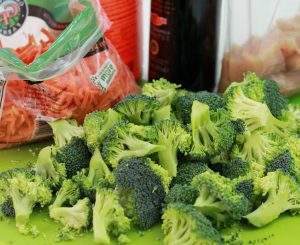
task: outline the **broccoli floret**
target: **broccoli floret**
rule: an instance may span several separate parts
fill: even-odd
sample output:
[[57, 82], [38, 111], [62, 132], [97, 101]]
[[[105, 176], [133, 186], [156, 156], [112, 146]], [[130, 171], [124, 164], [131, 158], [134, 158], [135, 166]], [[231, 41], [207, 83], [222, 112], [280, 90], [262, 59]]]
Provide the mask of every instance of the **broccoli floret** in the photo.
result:
[[221, 174], [226, 177], [232, 179], [237, 178], [241, 176], [244, 176], [250, 172], [250, 162], [242, 159], [243, 158], [236, 158], [232, 159], [228, 162], [224, 164], [222, 164], [222, 167]]
[[12, 200], [9, 196], [0, 206], [0, 210], [4, 216], [5, 215], [7, 217], [15, 217], [15, 212]]
[[229, 150], [234, 142], [235, 136], [236, 134], [232, 123], [229, 118], [227, 113], [224, 109], [220, 109], [216, 112], [210, 112], [209, 107], [205, 104], [203, 104], [195, 100], [192, 107], [191, 121], [192, 135], [193, 141], [192, 148], [190, 154], [193, 158], [201, 159], [205, 159], [209, 157], [213, 157], [220, 154], [221, 152]]
[[55, 147], [60, 148], [62, 147], [67, 143], [74, 137], [84, 138], [84, 132], [82, 127], [78, 126], [76, 121], [74, 120], [66, 120], [62, 119], [60, 120], [55, 121], [51, 122], [48, 122], [48, 123], [52, 129], [54, 136]]
[[53, 147], [51, 146], [47, 146], [42, 149], [39, 153], [38, 157], [35, 164], [33, 168], [36, 173], [37, 174], [41, 176], [48, 181], [51, 186], [56, 187], [60, 185], [62, 181], [66, 178], [66, 169], [65, 164], [58, 163], [54, 158], [53, 153]]
[[164, 120], [170, 119], [175, 120], [176, 118], [176, 117], [173, 113], [170, 105], [168, 105], [163, 107], [162, 107], [159, 109], [155, 111], [154, 110], [153, 117], [153, 124], [158, 123]]
[[159, 101], [161, 106], [171, 105], [173, 99], [176, 93], [176, 89], [181, 87], [181, 85], [178, 85], [170, 82], [163, 78], [158, 79], [160, 80], [155, 80], [154, 79], [152, 83], [145, 83], [142, 88], [142, 94], [153, 97], [156, 97], [158, 101]]
[[251, 177], [241, 177], [243, 178], [239, 178], [235, 179], [234, 184], [235, 182], [235, 188], [236, 192], [243, 194], [244, 194], [247, 199], [251, 202], [255, 201], [254, 200], [255, 195], [254, 194], [254, 179]]
[[197, 190], [193, 186], [189, 185], [181, 185], [177, 184], [173, 186], [167, 194], [165, 200], [166, 204], [175, 203], [194, 204], [199, 194]]
[[251, 224], [257, 227], [261, 227], [266, 225], [270, 223], [279, 217], [283, 213], [287, 211], [294, 213], [299, 213], [300, 209], [300, 190], [299, 185], [291, 176], [284, 173], [280, 170], [276, 170], [275, 172], [270, 172], [264, 177], [256, 180], [254, 185], [255, 187], [255, 191], [265, 197], [266, 199], [257, 209], [250, 213], [245, 216]]
[[119, 161], [126, 158], [133, 157], [141, 157], [153, 154], [162, 150], [166, 147], [155, 143], [149, 143], [156, 138], [156, 132], [152, 126], [139, 126], [129, 123], [125, 121], [121, 121], [112, 128], [109, 133], [103, 144], [102, 153], [104, 160], [108, 163], [114, 168], [118, 165]]
[[94, 242], [102, 244], [111, 244], [110, 234], [117, 236], [130, 230], [130, 219], [125, 216], [124, 210], [119, 201], [119, 197], [117, 193], [111, 189], [101, 188], [96, 191], [96, 200], [95, 204], [93, 208], [93, 224]]
[[206, 91], [199, 91], [201, 92], [193, 93], [189, 92], [184, 95], [176, 97], [173, 104], [172, 103], [172, 107], [178, 119], [184, 123], [185, 124], [187, 124], [191, 122], [191, 118], [192, 108], [193, 102], [196, 101], [200, 102], [209, 106], [210, 110], [215, 111], [219, 109], [224, 109], [226, 108], [226, 104], [223, 98], [220, 96], [214, 93], [210, 93]]
[[72, 176], [76, 175], [77, 172], [84, 168], [86, 168], [89, 166], [89, 162], [91, 158], [91, 154], [84, 140], [84, 139], [77, 137], [73, 137], [69, 142], [62, 147], [57, 149], [57, 151], [54, 157], [55, 160], [60, 163], [64, 163], [66, 171], [66, 174], [67, 178], [71, 178]]
[[87, 115], [86, 116], [84, 120], [83, 127], [87, 144], [90, 150], [93, 151], [97, 148], [99, 148], [107, 134], [108, 134], [110, 128], [119, 121], [121, 120], [121, 115], [117, 112], [112, 109], [108, 109], [107, 111], [96, 111], [91, 113]]
[[149, 159], [145, 158], [129, 158], [120, 162], [120, 163], [114, 171], [116, 179], [116, 185], [120, 195], [120, 201], [124, 208], [126, 215], [132, 219], [133, 224], [136, 224], [141, 229], [148, 229], [158, 221], [160, 221], [162, 205], [166, 194], [163, 182], [159, 175], [149, 167]]
[[146, 125], [150, 124], [152, 113], [159, 108], [160, 104], [158, 100], [156, 98], [143, 95], [130, 94], [125, 98], [121, 101], [115, 105], [114, 109], [125, 116], [130, 122], [140, 125]]
[[275, 81], [269, 80], [264, 80], [260, 78], [253, 72], [250, 72], [245, 75], [243, 82], [238, 85], [242, 87], [243, 91], [247, 97], [258, 102], [265, 103], [268, 107], [273, 115], [280, 120], [282, 113], [282, 111], [287, 109], [288, 103], [287, 99], [280, 94], [280, 90], [278, 85]]
[[171, 185], [173, 186], [177, 184], [180, 185], [190, 185], [192, 181], [193, 178], [197, 175], [206, 171], [208, 168], [207, 164], [200, 162], [187, 162], [180, 164], [178, 167], [178, 172], [176, 177], [172, 179]]
[[63, 229], [64, 231], [68, 231], [72, 230], [76, 231], [81, 232], [85, 229], [88, 228], [91, 223], [92, 218], [92, 208], [90, 202], [88, 198], [84, 198], [77, 201], [77, 202], [74, 206], [68, 207], [53, 207], [51, 208], [49, 213], [51, 218], [58, 222], [59, 222], [64, 226]]
[[233, 120], [232, 122], [237, 135], [242, 135], [244, 134], [246, 130], [246, 126], [244, 121], [241, 119], [236, 119], [238, 120]]
[[50, 210], [54, 208], [63, 206], [65, 204], [73, 205], [77, 202], [80, 197], [80, 193], [78, 185], [70, 179], [65, 179], [67, 180], [64, 180], [61, 187], [56, 194], [56, 197], [53, 203], [49, 208]]
[[177, 156], [177, 152], [179, 151], [186, 154], [189, 152], [191, 143], [191, 135], [183, 128], [179, 122], [172, 120], [165, 120], [160, 122], [160, 123], [156, 125], [157, 133], [157, 144], [164, 146], [166, 148], [158, 152], [158, 158], [160, 165], [168, 171], [169, 175], [173, 177], [177, 175], [177, 167], [178, 163]]
[[222, 244], [220, 235], [210, 222], [202, 213], [197, 211], [192, 205], [187, 205], [179, 203], [169, 204], [162, 217], [163, 220], [162, 229], [165, 235], [164, 244], [169, 245], [194, 244], [213, 245]]
[[16, 227], [21, 234], [30, 234], [37, 235], [38, 231], [36, 227], [30, 224], [30, 216], [32, 212], [34, 207], [39, 204], [42, 207], [46, 205], [51, 202], [52, 196], [51, 190], [42, 177], [38, 175], [35, 175], [29, 171], [24, 171], [21, 169], [12, 169], [8, 171], [1, 175], [0, 185], [1, 195], [4, 200], [11, 199], [13, 204], [13, 207], [15, 214]]
[[281, 139], [274, 134], [265, 133], [264, 131], [259, 130], [252, 133], [242, 135], [237, 137], [236, 143], [232, 149], [231, 156], [234, 158], [239, 157], [247, 161], [253, 161], [261, 164], [265, 163], [267, 156], [270, 156], [277, 152], [281, 143]]
[[211, 218], [217, 226], [217, 227], [226, 226], [232, 222], [239, 220], [248, 213], [250, 208], [250, 204], [247, 198], [243, 195], [236, 192], [234, 183], [230, 180], [212, 171], [207, 171], [203, 173], [198, 175], [193, 179], [192, 184], [198, 191], [199, 195], [194, 205], [200, 211], [205, 215]]

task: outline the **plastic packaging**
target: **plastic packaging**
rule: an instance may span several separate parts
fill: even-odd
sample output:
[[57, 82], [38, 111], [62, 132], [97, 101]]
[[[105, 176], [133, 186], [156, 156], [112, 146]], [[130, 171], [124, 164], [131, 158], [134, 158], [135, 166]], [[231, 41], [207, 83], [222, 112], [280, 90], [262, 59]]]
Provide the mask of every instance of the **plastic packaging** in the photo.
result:
[[[56, 0], [48, 1], [29, 0], [25, 1], [15, 1], [15, 9], [27, 15], [23, 22], [17, 19], [8, 26], [0, 25], [0, 32], [4, 28], [12, 30], [10, 35], [0, 34], [0, 40], [3, 46], [10, 46], [0, 49], [0, 131], [0, 148], [49, 137], [51, 132], [46, 122], [62, 118], [74, 118], [81, 124], [87, 113], [96, 110], [101, 110], [109, 108], [130, 93], [138, 93], [138, 88], [130, 71], [120, 58], [116, 50], [108, 40], [104, 38], [103, 33], [109, 26], [109, 22], [98, 1], [63, 1]], [[9, 40], [15, 40], [19, 38], [20, 46], [11, 44]], [[15, 23], [23, 23], [17, 30], [13, 28], [19, 25]], [[69, 6], [62, 3], [69, 2]], [[17, 6], [20, 2], [24, 6]]]
[[300, 0], [232, 0], [230, 1], [221, 1], [220, 36], [218, 52], [218, 62], [217, 66], [219, 86], [219, 91], [224, 91], [229, 84], [234, 81], [238, 82], [242, 80], [243, 74], [248, 71], [254, 71], [259, 75], [266, 78], [272, 79], [278, 82], [284, 94], [289, 95], [300, 92]]

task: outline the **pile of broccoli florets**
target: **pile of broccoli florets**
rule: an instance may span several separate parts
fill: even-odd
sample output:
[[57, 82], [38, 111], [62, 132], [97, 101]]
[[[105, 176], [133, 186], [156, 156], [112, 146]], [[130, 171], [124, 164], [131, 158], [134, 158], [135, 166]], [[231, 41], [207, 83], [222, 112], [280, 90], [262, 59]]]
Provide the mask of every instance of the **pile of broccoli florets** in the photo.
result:
[[93, 231], [94, 241], [100, 244], [111, 244], [112, 239], [118, 239], [118, 243], [130, 243], [127, 233], [134, 227], [141, 230], [149, 229], [162, 220], [162, 229], [165, 234], [164, 243], [168, 245], [211, 244], [229, 244], [219, 231], [235, 224], [247, 222], [257, 227], [265, 226], [286, 212], [293, 214], [300, 212], [300, 107], [288, 105], [287, 99], [281, 95], [276, 82], [259, 78], [253, 73], [247, 73], [241, 83], [233, 83], [222, 96], [204, 91], [196, 92], [187, 91], [163, 79], [144, 84], [140, 94], [131, 94], [107, 111], [96, 111], [87, 115], [82, 126], [71, 120], [60, 120], [49, 122], [54, 134], [54, 144], [41, 149], [36, 161], [30, 169], [13, 169], [0, 173], [0, 207], [4, 216], [15, 217], [17, 229], [22, 233], [37, 235], [38, 229], [30, 223], [30, 216], [33, 210], [48, 205], [49, 217], [63, 226], [58, 237], [66, 240], [70, 235]]

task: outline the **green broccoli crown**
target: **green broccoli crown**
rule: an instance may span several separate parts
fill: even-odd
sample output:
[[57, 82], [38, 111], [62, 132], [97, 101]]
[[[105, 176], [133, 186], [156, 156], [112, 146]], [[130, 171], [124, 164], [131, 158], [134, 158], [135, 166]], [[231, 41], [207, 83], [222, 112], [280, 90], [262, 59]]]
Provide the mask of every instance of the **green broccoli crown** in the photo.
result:
[[246, 130], [246, 126], [244, 121], [242, 119], [238, 119], [233, 121], [232, 122], [237, 135], [242, 135], [244, 134]]
[[73, 137], [70, 141], [61, 148], [59, 148], [54, 156], [54, 158], [58, 163], [62, 163], [65, 165], [66, 173], [67, 178], [71, 178], [72, 176], [76, 175], [77, 172], [84, 168], [86, 168], [89, 166], [89, 162], [91, 158], [91, 154], [84, 140], [84, 139], [77, 137]]
[[[117, 166], [120, 161], [126, 158], [133, 157], [141, 157], [153, 154], [164, 149], [164, 146], [159, 145], [154, 143], [150, 143], [153, 139], [155, 131], [149, 126], [143, 127], [145, 126], [137, 126], [131, 123], [125, 121], [121, 121], [112, 128], [109, 133], [103, 144], [102, 153], [104, 160], [108, 163], [114, 168]], [[144, 136], [141, 135], [144, 133]]]
[[209, 106], [210, 110], [215, 111], [222, 108], [224, 109], [226, 108], [226, 104], [223, 98], [220, 96], [214, 93], [210, 93], [206, 91], [202, 91], [195, 93], [189, 92], [181, 96], [176, 97], [173, 104], [172, 105], [174, 111], [178, 119], [182, 121], [185, 125], [191, 122], [191, 118], [192, 108], [193, 102], [196, 101], [200, 102]]
[[96, 111], [91, 113], [87, 115], [86, 116], [84, 120], [83, 127], [85, 135], [85, 137], [88, 146], [91, 151], [94, 151], [95, 149], [100, 147], [104, 139], [107, 135], [109, 131], [110, 128], [119, 121], [121, 120], [121, 115], [117, 112], [112, 109], [108, 109], [107, 111]]
[[84, 229], [85, 229], [89, 226], [91, 222], [92, 209], [90, 202], [88, 198], [84, 198], [77, 201], [77, 202], [74, 206], [68, 207], [56, 207], [52, 206], [49, 213], [51, 218], [59, 222], [64, 226], [64, 230], [68, 231], [69, 230], [74, 230], [80, 232]]
[[217, 226], [227, 225], [229, 220], [240, 220], [242, 216], [246, 214], [249, 210], [250, 206], [249, 202], [245, 196], [240, 194], [235, 191], [235, 187], [232, 181], [212, 171], [207, 171], [203, 173], [198, 175], [193, 179], [192, 184], [199, 192], [199, 196], [196, 201], [194, 205], [205, 215], [213, 219]]
[[152, 113], [160, 107], [160, 103], [159, 102], [155, 97], [151, 97], [144, 95], [130, 94], [124, 99], [115, 105], [114, 109], [126, 117], [130, 122], [141, 125], [146, 125], [150, 124]]
[[3, 215], [7, 217], [15, 217], [15, 212], [12, 199], [9, 197], [1, 204], [0, 205], [0, 213], [1, 215], [1, 211]]
[[166, 204], [175, 203], [194, 204], [199, 194], [197, 189], [190, 185], [181, 185], [177, 184], [173, 186], [167, 194], [165, 200]]
[[281, 144], [281, 140], [278, 136], [274, 134], [266, 133], [261, 130], [257, 130], [257, 131], [238, 137], [236, 143], [232, 149], [231, 156], [234, 158], [239, 157], [247, 161], [253, 161], [261, 164], [265, 164], [267, 156], [272, 156], [276, 151], [277, 153]]
[[210, 222], [202, 213], [197, 211], [192, 205], [187, 205], [179, 203], [175, 203], [173, 204], [169, 204], [162, 217], [163, 220], [162, 229], [165, 235], [164, 244], [168, 245], [181, 244], [196, 244], [211, 245], [222, 244], [220, 235]]
[[61, 184], [61, 183], [66, 176], [66, 168], [64, 164], [61, 164], [57, 162], [54, 158], [53, 153], [53, 148], [52, 146], [49, 146], [45, 147], [40, 151], [37, 159], [33, 169], [36, 173], [37, 174], [41, 176], [48, 181], [51, 186], [56, 187]]
[[57, 120], [52, 122], [48, 122], [48, 123], [52, 129], [54, 136], [54, 138], [55, 146], [59, 148], [63, 147], [66, 144], [74, 137], [84, 138], [84, 132], [82, 127], [78, 126], [76, 121], [74, 120], [68, 120], [60, 119], [62, 120]]
[[146, 158], [129, 158], [120, 162], [114, 172], [115, 173], [117, 189], [121, 192], [121, 204], [125, 207], [127, 215], [133, 218], [133, 223], [137, 224], [140, 229], [148, 229], [160, 219], [161, 211], [166, 192], [161, 177], [148, 166], [149, 160]]
[[95, 204], [93, 208], [93, 225], [94, 241], [97, 243], [106, 244], [110, 244], [110, 235], [118, 236], [123, 233], [129, 231], [130, 227], [130, 219], [125, 216], [124, 210], [119, 201], [119, 198], [116, 192], [111, 189], [101, 188], [96, 191], [96, 200]]
[[53, 203], [50, 207], [50, 209], [54, 207], [60, 207], [67, 203], [70, 205], [74, 205], [78, 200], [80, 197], [80, 193], [78, 185], [70, 179], [67, 179], [63, 181], [61, 188], [57, 191], [56, 196], [56, 197]]
[[175, 184], [182, 185], [190, 185], [192, 181], [193, 178], [197, 175], [204, 172], [208, 169], [208, 167], [206, 163], [198, 162], [184, 162], [178, 166], [178, 172], [176, 177], [172, 179], [171, 185], [177, 185]]
[[157, 144], [164, 146], [166, 148], [158, 152], [158, 158], [160, 165], [168, 171], [170, 176], [177, 176], [177, 164], [178, 166], [177, 152], [179, 151], [186, 154], [189, 152], [191, 143], [191, 136], [182, 126], [179, 122], [172, 120], [165, 120], [160, 122], [160, 123], [156, 125], [157, 133]]
[[287, 211], [294, 213], [299, 213], [300, 209], [300, 190], [299, 185], [290, 175], [285, 173], [278, 169], [274, 172], [269, 172], [265, 177], [255, 180], [254, 184], [255, 192], [265, 197], [265, 201], [255, 210], [245, 216], [251, 224], [257, 227], [261, 227], [266, 225], [270, 223], [279, 217], [279, 215]]
[[282, 111], [287, 109], [288, 103], [287, 99], [280, 94], [280, 90], [278, 85], [275, 81], [271, 80], [264, 80], [260, 78], [253, 72], [250, 72], [245, 75], [244, 81], [240, 84], [246, 96], [249, 98], [259, 102], [264, 103], [268, 106], [272, 115], [279, 119], [281, 119]]
[[203, 104], [195, 100], [192, 107], [191, 121], [192, 135], [193, 141], [192, 148], [190, 154], [193, 157], [200, 159], [205, 159], [209, 157], [213, 157], [220, 154], [221, 152], [229, 150], [234, 142], [235, 136], [236, 135], [233, 124], [229, 119], [228, 115], [224, 109], [220, 109], [216, 112], [210, 112], [209, 107], [205, 104]]
[[162, 107], [163, 106], [169, 105], [171, 104], [176, 93], [176, 89], [181, 87], [181, 85], [178, 85], [170, 82], [163, 78], [158, 79], [160, 80], [155, 80], [154, 79], [152, 83], [145, 83], [142, 88], [142, 94], [152, 97], [156, 97]]
[[[36, 235], [38, 232], [36, 228], [29, 223], [31, 214], [34, 207], [38, 204], [42, 207], [46, 205], [50, 202], [52, 198], [52, 194], [50, 189], [42, 177], [33, 174], [29, 171], [22, 169], [13, 169], [5, 172], [2, 176], [6, 175], [0, 181], [0, 185], [1, 193], [3, 193], [4, 200], [7, 200], [9, 197], [12, 201], [13, 207], [15, 214], [16, 226], [21, 234], [31, 234]], [[3, 187], [5, 183], [6, 187]]]
[[232, 159], [228, 162], [227, 163], [222, 165], [222, 167], [221, 174], [226, 177], [232, 179], [237, 178], [241, 176], [243, 176], [249, 173], [250, 171], [250, 162], [248, 161], [246, 161], [241, 158], [236, 158]]

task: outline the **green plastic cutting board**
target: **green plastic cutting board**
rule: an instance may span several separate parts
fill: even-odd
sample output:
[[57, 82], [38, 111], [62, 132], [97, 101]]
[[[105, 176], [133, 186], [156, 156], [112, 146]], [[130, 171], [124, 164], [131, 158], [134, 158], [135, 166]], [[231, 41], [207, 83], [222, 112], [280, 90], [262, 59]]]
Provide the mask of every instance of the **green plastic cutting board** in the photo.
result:
[[[248, 226], [241, 226], [241, 234], [245, 245], [246, 244], [250, 244], [281, 245], [300, 245], [300, 215], [292, 217], [285, 215], [264, 228], [258, 229]], [[36, 238], [20, 235], [16, 230], [13, 219], [4, 220], [0, 222], [0, 245], [49, 245], [56, 244], [55, 239], [56, 235], [61, 226], [49, 220], [47, 213], [47, 209], [41, 211], [35, 212], [32, 216], [32, 223], [36, 225], [40, 231], [40, 235]], [[14, 167], [23, 167], [28, 161], [32, 161], [41, 147], [50, 144], [50, 142], [44, 142], [42, 143], [32, 144], [17, 148], [0, 151], [0, 171]], [[163, 245], [163, 235], [159, 223], [149, 231], [146, 231], [142, 233], [135, 230], [129, 233], [129, 236], [132, 242], [131, 245]], [[72, 241], [61, 242], [58, 244], [67, 245], [85, 245], [94, 244], [92, 234], [87, 234]], [[296, 103], [300, 103], [300, 97], [293, 97], [290, 102]], [[250, 241], [255, 241], [254, 243]]]

